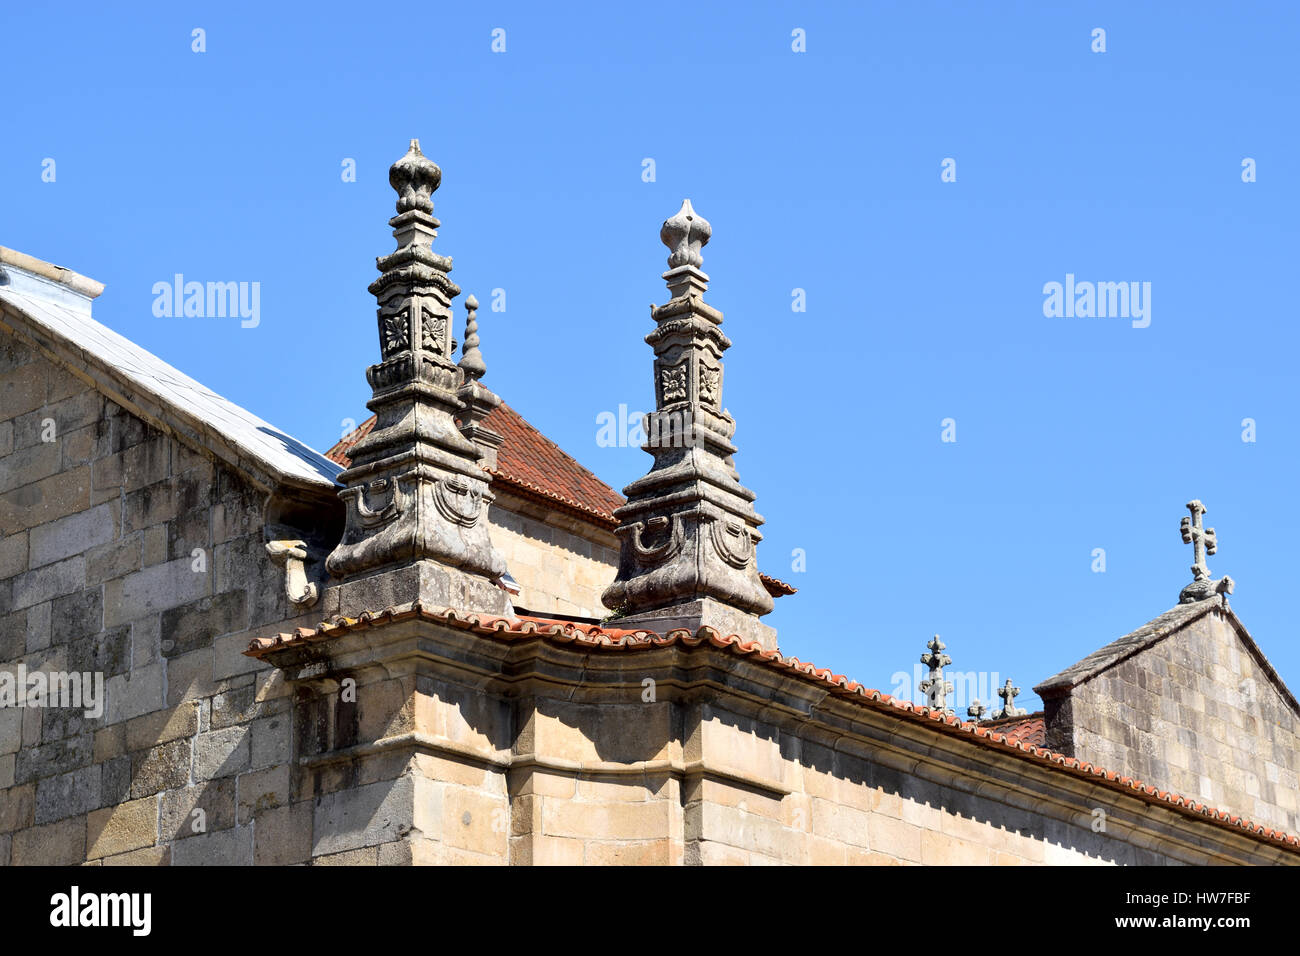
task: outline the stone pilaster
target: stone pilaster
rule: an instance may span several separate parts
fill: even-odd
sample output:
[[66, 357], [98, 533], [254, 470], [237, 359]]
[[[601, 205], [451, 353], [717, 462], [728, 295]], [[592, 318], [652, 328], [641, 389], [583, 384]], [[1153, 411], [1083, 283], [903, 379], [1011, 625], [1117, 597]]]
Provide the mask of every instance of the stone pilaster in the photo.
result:
[[390, 183], [398, 194], [397, 215], [391, 219], [397, 250], [376, 260], [381, 275], [368, 289], [376, 298], [381, 361], [366, 371], [374, 395], [367, 405], [378, 417], [374, 428], [351, 450], [352, 465], [340, 475], [347, 512], [343, 539], [326, 561], [329, 573], [346, 579], [429, 561], [448, 572], [421, 579], [449, 581], [447, 594], [421, 593], [418, 598], [430, 603], [470, 602], [464, 609], [504, 613], [508, 607], [505, 593], [495, 583], [506, 567], [489, 538], [487, 514], [492, 497], [479, 448], [462, 434], [455, 421], [464, 408], [457, 396], [464, 375], [453, 360], [452, 300], [461, 291], [449, 278], [453, 260], [431, 251], [439, 221], [432, 216], [431, 194], [440, 184], [441, 170], [423, 155], [414, 139], [407, 154], [390, 168]]
[[711, 237], [711, 227], [685, 200], [679, 213], [664, 223], [660, 237], [671, 251], [665, 278], [671, 300], [650, 310], [657, 327], [645, 339], [654, 349], [655, 411], [647, 416], [645, 450], [655, 458], [649, 474], [623, 489], [628, 502], [616, 511], [621, 549], [617, 578], [603, 595], [604, 604], [619, 614], [618, 626], [661, 630], [706, 625], [775, 647], [775, 631], [758, 620], [774, 606], [761, 582], [755, 558], [762, 518], [753, 510], [754, 493], [740, 484], [733, 460], [735, 422], [722, 406], [723, 354], [731, 343], [721, 331], [722, 313], [703, 301], [709, 277], [701, 271], [701, 250]]

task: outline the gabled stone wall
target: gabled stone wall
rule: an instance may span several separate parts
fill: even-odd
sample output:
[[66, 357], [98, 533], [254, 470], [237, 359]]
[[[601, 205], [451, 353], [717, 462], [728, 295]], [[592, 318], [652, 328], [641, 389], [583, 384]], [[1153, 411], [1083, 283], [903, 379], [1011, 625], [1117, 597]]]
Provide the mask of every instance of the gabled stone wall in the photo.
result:
[[1293, 833], [1300, 829], [1300, 718], [1266, 666], [1243, 640], [1226, 611], [1215, 609], [1203, 614], [1152, 645], [1090, 677], [1061, 696], [1045, 691], [1048, 746], [1158, 787], [1194, 797], [1259, 823]]
[[0, 708], [0, 863], [208, 863], [298, 862], [310, 856], [310, 846], [282, 824], [289, 795], [291, 731], [287, 689], [277, 673], [241, 655], [251, 637], [297, 616], [285, 600], [282, 573], [265, 557], [261, 514], [266, 496], [227, 468], [141, 421], [0, 327], [0, 671], [102, 673], [106, 698], [103, 715], [88, 719], [81, 709]]

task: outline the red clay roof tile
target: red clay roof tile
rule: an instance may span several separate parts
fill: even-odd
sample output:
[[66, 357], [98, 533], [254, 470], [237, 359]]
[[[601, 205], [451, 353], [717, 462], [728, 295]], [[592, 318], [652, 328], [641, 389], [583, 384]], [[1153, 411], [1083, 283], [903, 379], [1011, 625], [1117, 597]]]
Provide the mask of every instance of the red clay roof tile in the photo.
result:
[[[449, 608], [427, 608], [415, 603], [364, 613], [357, 618], [337, 618], [313, 628], [297, 628], [294, 633], [254, 639], [245, 654], [260, 659], [270, 653], [291, 646], [303, 646], [336, 637], [350, 631], [381, 627], [399, 621], [420, 618], [508, 641], [541, 640], [560, 645], [575, 645], [583, 651], [624, 651], [656, 648], [680, 644], [688, 649], [707, 644], [824, 685], [830, 693], [900, 718], [919, 721], [949, 735], [967, 735], [983, 746], [1089, 778], [1135, 794], [1150, 803], [1163, 805], [1300, 853], [1300, 837], [1260, 825], [1177, 794], [1158, 790], [1141, 782], [1025, 741], [1023, 734], [961, 720], [955, 716], [891, 697], [833, 672], [762, 647], [757, 641], [744, 641], [738, 635], [723, 636], [711, 627], [702, 627], [693, 634], [682, 628], [663, 635], [643, 630], [628, 630], [540, 617], [505, 618], [460, 612]], [[1019, 721], [1018, 725], [1028, 724], [1034, 718]]]

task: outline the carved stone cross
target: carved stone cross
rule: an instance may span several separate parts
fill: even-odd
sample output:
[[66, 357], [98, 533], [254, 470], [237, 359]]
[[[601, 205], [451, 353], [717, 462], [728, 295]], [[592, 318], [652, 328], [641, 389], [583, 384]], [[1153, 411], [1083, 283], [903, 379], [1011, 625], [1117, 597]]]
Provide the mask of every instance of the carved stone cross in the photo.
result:
[[984, 715], [987, 711], [987, 707], [976, 698], [967, 709], [967, 716], [977, 723], [982, 720]]
[[927, 645], [930, 653], [922, 655], [920, 659], [929, 669], [929, 678], [920, 682], [919, 688], [926, 696], [927, 704], [930, 708], [938, 710], [947, 710], [946, 695], [952, 693], [954, 689], [951, 682], [944, 679], [942, 668], [952, 663], [950, 656], [942, 652], [946, 646], [936, 634]]
[[997, 690], [997, 695], [1004, 700], [1003, 708], [993, 713], [993, 719], [1000, 719], [1005, 717], [1022, 716], [1028, 715], [1026, 709], [1015, 707], [1014, 700], [1021, 692], [1021, 688], [1013, 686], [1011, 679], [1007, 679], [1004, 686]]
[[1204, 528], [1203, 517], [1208, 511], [1200, 500], [1191, 500], [1186, 506], [1191, 514], [1182, 518], [1180, 529], [1183, 542], [1194, 546], [1194, 562], [1191, 568], [1194, 580], [1181, 591], [1179, 599], [1180, 604], [1192, 603], [1212, 597], [1218, 594], [1231, 594], [1235, 585], [1228, 575], [1218, 581], [1212, 580], [1206, 561], [1207, 555], [1215, 555], [1217, 548], [1217, 538], [1214, 528]]
[[1186, 506], [1192, 514], [1182, 519], [1181, 528], [1182, 539], [1185, 544], [1190, 543], [1194, 545], [1194, 562], [1191, 568], [1195, 580], [1200, 581], [1210, 578], [1210, 572], [1206, 563], [1206, 556], [1215, 554], [1217, 547], [1217, 541], [1215, 529], [1203, 527], [1203, 517], [1207, 510], [1200, 500], [1192, 500]]

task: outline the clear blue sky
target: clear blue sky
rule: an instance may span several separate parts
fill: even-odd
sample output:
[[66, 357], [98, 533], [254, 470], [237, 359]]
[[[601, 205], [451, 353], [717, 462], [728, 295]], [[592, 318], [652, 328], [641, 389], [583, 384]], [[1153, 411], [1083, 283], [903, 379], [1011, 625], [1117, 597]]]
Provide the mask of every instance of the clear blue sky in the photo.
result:
[[[1192, 559], [1176, 530], [1188, 498], [1204, 499], [1221, 542], [1211, 570], [1237, 579], [1234, 607], [1292, 688], [1300, 689], [1295, 601], [1296, 352], [1297, 8], [1292, 4], [907, 4], [471, 5], [315, 4], [294, 15], [271, 4], [5, 6], [0, 37], [5, 95], [0, 242], [106, 282], [95, 317], [309, 444], [324, 449], [366, 411], [365, 366], [377, 359], [373, 257], [391, 251], [388, 169], [414, 135], [445, 173], [434, 212], [444, 222], [435, 249], [455, 258], [454, 280], [482, 300], [505, 288], [506, 312], [481, 312], [488, 385], [616, 489], [643, 474], [651, 459], [638, 449], [597, 447], [597, 414], [651, 404], [650, 301], [665, 301], [658, 227], [688, 195], [715, 229], [704, 262], [730, 338], [724, 401], [737, 420], [738, 469], [766, 519], [760, 566], [802, 589], [772, 614], [783, 650], [884, 689], [941, 633], [958, 670], [997, 671], [1029, 687], [1174, 605]], [[1081, 280], [1151, 282], [1151, 325], [1140, 330], [1123, 318], [1045, 318], [1043, 285], [1069, 273]], [[179, 272], [194, 280], [261, 282], [261, 320], [154, 318], [152, 285]], [[957, 182], [940, 182], [943, 159], [957, 160]], [[806, 289], [807, 312], [792, 312], [792, 288]], [[955, 419], [957, 442], [941, 442], [942, 419]], [[193, 28], [206, 30], [206, 53], [191, 52]], [[1245, 157], [1256, 160], [1258, 182], [1241, 182]], [[1256, 420], [1257, 442], [1242, 442], [1242, 419]], [[505, 29], [506, 53], [492, 53], [492, 29]], [[357, 182], [342, 182], [343, 159], [356, 159]], [[791, 571], [793, 549], [806, 550], [807, 572]], [[806, 53], [791, 51], [793, 29], [806, 30]], [[1093, 548], [1105, 548], [1106, 573], [1093, 573]], [[1091, 52], [1096, 27], [1106, 29], [1106, 53]], [[644, 158], [656, 160], [656, 182], [641, 181]], [[55, 159], [56, 181], [42, 182], [43, 159]]]

